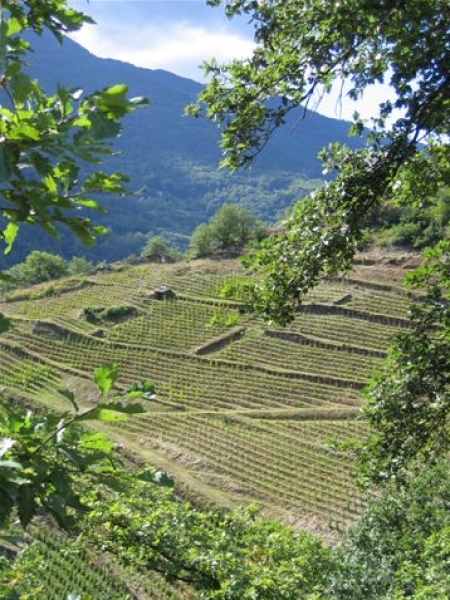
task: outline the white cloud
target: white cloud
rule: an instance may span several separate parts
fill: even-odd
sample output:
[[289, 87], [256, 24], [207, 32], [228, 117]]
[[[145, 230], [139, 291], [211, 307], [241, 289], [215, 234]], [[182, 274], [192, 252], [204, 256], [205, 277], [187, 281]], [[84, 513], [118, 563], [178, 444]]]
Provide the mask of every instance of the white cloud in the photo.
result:
[[[78, 32], [72, 35], [73, 39], [99, 57], [116, 59], [151, 69], [162, 69], [204, 83], [203, 70], [199, 67], [204, 61], [214, 57], [220, 62], [243, 58], [250, 55], [255, 46], [253, 39], [253, 27], [243, 19], [228, 20], [221, 10], [212, 10], [201, 0], [88, 0], [73, 0], [74, 6], [92, 15], [98, 24], [93, 26], [86, 25]], [[377, 114], [379, 103], [393, 97], [392, 89], [388, 85], [378, 84], [371, 86], [360, 100], [353, 102], [346, 96], [349, 86], [342, 88], [337, 82], [330, 93], [320, 99], [320, 94], [310, 103], [310, 108], [333, 118], [351, 120], [354, 110], [358, 111], [364, 119]]]
[[105, 58], [114, 58], [140, 66], [153, 69], [164, 69], [179, 75], [200, 81], [203, 77], [203, 73], [199, 66], [204, 60], [214, 57], [220, 62], [236, 58], [243, 58], [250, 55], [254, 45], [252, 41], [224, 27], [212, 30], [186, 22], [166, 23], [157, 26], [146, 24], [142, 26], [123, 24], [119, 26], [108, 23], [108, 27], [86, 26], [79, 32], [72, 35], [73, 39], [97, 56]]

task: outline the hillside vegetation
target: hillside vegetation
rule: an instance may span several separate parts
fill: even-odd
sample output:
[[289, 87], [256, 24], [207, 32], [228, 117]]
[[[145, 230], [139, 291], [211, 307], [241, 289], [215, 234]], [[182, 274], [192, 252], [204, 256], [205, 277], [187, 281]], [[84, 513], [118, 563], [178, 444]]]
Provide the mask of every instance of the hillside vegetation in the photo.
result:
[[[162, 235], [182, 249], [186, 248], [192, 231], [212, 216], [223, 203], [233, 203], [250, 210], [265, 221], [272, 222], [294, 201], [307, 195], [323, 181], [318, 153], [321, 148], [334, 139], [345, 140], [353, 147], [361, 144], [358, 138], [347, 139], [349, 124], [311, 112], [302, 124], [301, 134], [295, 126], [299, 115], [293, 116], [290, 128], [272, 141], [263, 157], [250, 169], [233, 175], [218, 168], [221, 155], [218, 132], [215, 127], [199, 119], [183, 117], [185, 106], [194, 101], [202, 89], [200, 84], [165, 71], [139, 68], [121, 61], [97, 58], [68, 37], [61, 47], [48, 33], [40, 37], [27, 33], [35, 51], [29, 58], [31, 75], [38, 79], [44, 89], [52, 93], [59, 84], [72, 89], [83, 88], [85, 94], [119, 82], [127, 85], [132, 94], [148, 96], [151, 105], [139, 114], [129, 114], [124, 120], [124, 135], [114, 141], [114, 149], [121, 153], [111, 158], [105, 157], [104, 168], [124, 172], [131, 179], [127, 187], [131, 194], [119, 198], [105, 190], [100, 195], [101, 204], [108, 209], [105, 214], [95, 214], [96, 224], [108, 227], [110, 234], [101, 238], [95, 246], [87, 248], [63, 229], [61, 239], [57, 241], [24, 225], [24, 235], [19, 235], [14, 254], [0, 257], [1, 269], [22, 261], [30, 252], [37, 249], [60, 254], [67, 259], [73, 256], [85, 256], [90, 260], [120, 260], [131, 254], [139, 254], [149, 236]], [[92, 218], [92, 211], [86, 209], [82, 214]]]
[[[246, 14], [253, 23], [256, 46], [252, 57], [227, 64], [205, 63], [210, 81], [186, 112], [215, 121], [221, 128], [222, 163], [232, 171], [259, 160], [259, 153], [300, 110], [304, 115], [318, 88], [327, 91], [340, 79], [350, 80], [349, 97], [358, 98], [376, 81], [387, 79], [397, 99], [382, 103], [362, 148], [333, 143], [320, 154], [330, 180], [294, 206], [292, 213], [242, 259], [242, 265], [219, 259], [174, 264], [170, 246], [186, 232], [149, 231], [145, 207], [163, 208], [179, 184], [187, 201], [202, 195], [182, 177], [165, 178], [159, 168], [167, 158], [185, 173], [208, 173], [209, 164], [191, 157], [193, 147], [163, 127], [163, 136], [153, 135], [160, 163], [133, 174], [143, 196], [127, 205], [148, 231], [133, 231], [131, 238], [149, 240], [142, 259], [101, 267], [36, 251], [14, 269], [24, 290], [6, 286], [0, 308], [0, 382], [2, 386], [0, 457], [0, 597], [10, 600], [164, 600], [401, 600], [447, 600], [450, 596], [450, 494], [448, 456], [450, 437], [450, 352], [448, 204], [448, 166], [449, 6], [443, 0], [354, 5], [353, 0], [336, 3], [332, 15], [322, 2], [229, 0], [224, 10], [229, 17]], [[60, 0], [3, 1], [0, 11], [0, 57], [5, 105], [1, 106], [2, 237], [6, 256], [31, 226], [57, 236], [62, 227], [89, 246], [105, 229], [86, 218], [90, 210], [103, 211], [95, 198], [126, 194], [124, 175], [91, 170], [118, 149], [122, 118], [129, 114], [128, 125], [137, 126], [135, 109], [147, 104], [146, 96], [129, 97], [135, 82], [112, 84], [94, 73], [83, 75], [88, 93], [92, 81], [108, 87], [89, 94], [59, 86], [51, 97], [27, 74], [28, 34], [52, 33], [58, 40], [92, 20]], [[422, 258], [365, 256], [347, 278], [358, 250], [368, 242], [367, 226], [378, 217], [384, 243], [437, 244], [423, 252]], [[288, 189], [314, 186], [295, 150]], [[224, 254], [251, 237], [248, 226], [210, 249]], [[363, 141], [366, 123], [355, 113], [351, 130]], [[177, 82], [170, 75], [158, 73], [154, 80], [165, 90]], [[214, 218], [203, 229], [203, 242], [221, 230]], [[402, 270], [415, 266], [405, 281], [415, 292], [406, 293], [399, 283]], [[286, 155], [292, 148], [285, 139], [278, 161], [287, 170]], [[155, 101], [157, 122], [173, 122]], [[177, 153], [165, 153], [160, 141], [169, 139]], [[277, 204], [272, 171], [267, 190]], [[110, 242], [123, 252], [123, 235]], [[190, 211], [204, 221], [195, 203], [189, 203]], [[158, 191], [148, 204], [148, 184]], [[399, 107], [404, 116], [390, 121]], [[132, 145], [143, 156], [147, 147]]]
[[[390, 338], [398, 331], [406, 331], [409, 299], [399, 283], [406, 267], [416, 264], [414, 256], [361, 256], [351, 277], [326, 281], [309, 295], [293, 323], [286, 329], [275, 328], [246, 312], [244, 298], [222, 299], [223, 286], [247, 277], [238, 261], [206, 259], [172, 264], [114, 264], [94, 274], [64, 279], [9, 293], [0, 304], [0, 309], [14, 324], [0, 341], [1, 384], [4, 392], [32, 406], [68, 407], [63, 390], [72, 389], [86, 408], [97, 399], [91, 379], [93, 370], [106, 362], [115, 362], [120, 368], [119, 387], [125, 388], [137, 380], [153, 380], [156, 390], [144, 400], [145, 412], [123, 422], [100, 425], [134, 461], [152, 464], [173, 476], [178, 497], [188, 499], [196, 506], [234, 508], [256, 503], [266, 515], [335, 540], [363, 513], [368, 498], [356, 484], [353, 453], [347, 449], [349, 441], [362, 442], [368, 434], [367, 426], [360, 420], [359, 411], [365, 400], [361, 392], [368, 378], [382, 363]], [[155, 572], [140, 572], [108, 554], [101, 558], [96, 549], [82, 550], [59, 534], [34, 528], [32, 534], [35, 540], [17, 563], [25, 573], [41, 573], [37, 578], [45, 591], [36, 593], [38, 598], [57, 599], [76, 591], [83, 598], [181, 599], [194, 597], [189, 586], [169, 584]], [[100, 542], [107, 545], [107, 535]]]
[[[238, 262], [204, 260], [165, 265], [114, 265], [106, 272], [64, 280], [11, 293], [0, 305], [0, 310], [12, 320], [13, 328], [1, 338], [1, 385], [11, 394], [52, 406], [65, 405], [60, 389], [72, 388], [88, 399], [92, 370], [110, 361], [119, 365], [121, 387], [139, 380], [152, 379], [157, 393], [145, 400], [146, 413], [109, 428], [110, 435], [145, 459], [174, 474], [185, 493], [232, 507], [257, 501], [269, 514], [325, 532], [343, 530], [360, 513], [365, 501], [354, 483], [351, 455], [340, 446], [349, 439], [362, 440], [368, 431], [357, 418], [363, 399], [361, 391], [368, 377], [379, 367], [391, 335], [408, 327], [408, 298], [397, 284], [400, 267], [360, 266], [356, 278], [329, 280], [312, 292], [289, 329], [277, 329], [246, 313], [242, 299], [223, 300], [220, 293], [224, 285], [244, 276]], [[389, 281], [380, 284], [381, 272]]]
[[[139, 380], [155, 381], [143, 402], [146, 411], [119, 423], [96, 423], [95, 427], [111, 436], [129, 466], [155, 464], [162, 484], [168, 472], [175, 480], [174, 491], [153, 483], [130, 489], [110, 503], [101, 488], [92, 490], [93, 511], [81, 529], [79, 541], [47, 527], [48, 521], [37, 519], [23, 539], [12, 531], [1, 543], [5, 557], [27, 544], [8, 570], [0, 571], [0, 589], [8, 598], [124, 600], [167, 600], [212, 599], [223, 581], [230, 599], [250, 598], [254, 588], [263, 598], [277, 598], [281, 585], [286, 598], [298, 598], [304, 588], [307, 598], [341, 600], [351, 597], [377, 600], [419, 586], [425, 591], [420, 599], [445, 598], [450, 585], [443, 561], [447, 540], [448, 473], [445, 468], [429, 469], [400, 497], [388, 487], [375, 505], [356, 484], [355, 461], [349, 442], [364, 442], [370, 432], [359, 416], [364, 400], [361, 390], [370, 374], [380, 367], [392, 334], [409, 331], [409, 297], [399, 284], [405, 271], [417, 265], [417, 257], [399, 254], [388, 257], [373, 253], [360, 257], [348, 278], [329, 279], [309, 295], [288, 329], [278, 329], [247, 313], [244, 298], [222, 299], [222, 288], [248, 276], [234, 260], [201, 260], [172, 264], [111, 265], [95, 273], [42, 284], [8, 294], [0, 305], [14, 326], [2, 336], [0, 355], [2, 392], [38, 410], [44, 406], [67, 408], [67, 389], [72, 389], [85, 410], [99, 399], [91, 380], [93, 369], [108, 361], [120, 367], [119, 389]], [[307, 536], [308, 529], [321, 537]]]

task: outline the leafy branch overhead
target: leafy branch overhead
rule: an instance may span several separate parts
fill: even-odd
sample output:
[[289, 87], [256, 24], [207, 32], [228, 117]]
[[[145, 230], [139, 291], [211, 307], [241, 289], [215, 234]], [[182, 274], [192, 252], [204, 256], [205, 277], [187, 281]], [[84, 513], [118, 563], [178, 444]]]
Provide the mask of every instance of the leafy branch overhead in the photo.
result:
[[[319, 278], [349, 267], [370, 212], [386, 199], [418, 205], [431, 199], [450, 179], [448, 168], [450, 119], [449, 115], [450, 65], [449, 39], [450, 7], [446, 0], [421, 0], [381, 2], [347, 0], [337, 3], [297, 0], [274, 0], [269, 2], [209, 0], [208, 5], [225, 5], [227, 16], [245, 15], [254, 26], [257, 45], [251, 57], [222, 65], [213, 60], [204, 64], [211, 81], [188, 112], [197, 116], [204, 115], [222, 127], [222, 146], [225, 153], [224, 165], [232, 169], [251, 163], [268, 143], [273, 132], [286, 122], [290, 113], [297, 114], [300, 122], [310, 108], [316, 108], [320, 97], [345, 80], [350, 86], [349, 97], [357, 100], [374, 82], [388, 82], [395, 94], [395, 100], [382, 102], [372, 123], [365, 123], [355, 114], [352, 132], [363, 136], [367, 126], [371, 131], [362, 151], [332, 145], [323, 155], [326, 170], [335, 173], [335, 179], [313, 194], [310, 201], [300, 203], [285, 223], [280, 234], [263, 243], [261, 250], [255, 249], [247, 263], [263, 275], [263, 282], [254, 288], [255, 309], [267, 318], [286, 323], [293, 318], [294, 310], [306, 292]], [[427, 178], [418, 177], [418, 173], [427, 173]]]
[[103, 433], [80, 429], [88, 421], [118, 422], [126, 420], [128, 415], [145, 412], [141, 405], [130, 400], [143, 397], [148, 381], [144, 387], [134, 385], [129, 391], [112, 393], [118, 374], [117, 364], [107, 364], [94, 371], [94, 382], [99, 392], [98, 402], [88, 409], [81, 409], [72, 390], [59, 390], [73, 409], [64, 413], [48, 412], [44, 415], [34, 414], [4, 403], [0, 408], [0, 528], [8, 527], [13, 510], [17, 509], [21, 525], [25, 527], [42, 509], [55, 518], [61, 527], [69, 529], [80, 515], [88, 509], [83, 499], [92, 484], [92, 480], [101, 482], [116, 489], [128, 485], [132, 474], [127, 475], [114, 455], [112, 443]]
[[93, 225], [89, 218], [76, 213], [85, 208], [102, 210], [95, 197], [101, 192], [123, 193], [127, 178], [119, 173], [87, 172], [79, 163], [100, 164], [104, 156], [113, 153], [107, 142], [121, 133], [120, 118], [148, 102], [143, 98], [128, 99], [126, 85], [118, 84], [85, 97], [81, 89], [71, 90], [59, 86], [55, 95], [47, 96], [37, 81], [26, 74], [27, 56], [32, 50], [32, 45], [23, 36], [28, 30], [40, 35], [48, 29], [62, 42], [64, 33], [76, 30], [91, 19], [83, 14], [67, 7], [67, 1], [47, 0], [39, 3], [2, 1], [0, 12], [0, 191], [2, 200], [0, 208], [5, 223], [1, 234], [5, 243], [5, 252], [9, 253], [22, 223], [37, 225], [58, 238], [60, 224], [65, 225], [86, 244], [91, 244], [97, 235], [105, 231], [103, 227]]
[[371, 383], [367, 391], [368, 403], [365, 409], [366, 416], [374, 431], [364, 449], [362, 463], [367, 474], [378, 483], [393, 479], [402, 482], [408, 474], [422, 471], [425, 466], [430, 467], [447, 456], [450, 442], [450, 359], [449, 262], [450, 242], [443, 241], [424, 252], [424, 262], [419, 269], [409, 274], [408, 279], [417, 289], [426, 286], [426, 294], [411, 309], [411, 331], [397, 335], [385, 368]]
[[[128, 99], [126, 85], [118, 84], [85, 97], [81, 89], [71, 90], [58, 86], [56, 94], [49, 96], [26, 72], [27, 58], [33, 47], [28, 40], [50, 31], [62, 44], [64, 34], [80, 29], [83, 24], [93, 22], [87, 15], [68, 7], [67, 0], [18, 1], [4, 0], [0, 6], [0, 187], [1, 235], [6, 253], [10, 252], [22, 223], [36, 225], [57, 237], [60, 225], [65, 225], [87, 245], [105, 230], [95, 225], [79, 210], [88, 209], [102, 210], [95, 197], [100, 193], [123, 193], [126, 177], [118, 172], [110, 174], [79, 166], [83, 163], [100, 165], [103, 157], [113, 153], [107, 142], [121, 133], [121, 117], [148, 102], [143, 98]], [[92, 476], [117, 484], [119, 473], [113, 460], [111, 443], [101, 433], [90, 433], [81, 429], [80, 424], [89, 420], [118, 421], [126, 419], [126, 415], [143, 411], [139, 404], [129, 402], [128, 398], [142, 397], [143, 393], [132, 389], [127, 397], [112, 395], [117, 373], [116, 365], [106, 365], [95, 372], [95, 380], [100, 396], [98, 403], [88, 410], [81, 410], [72, 392], [64, 390], [60, 393], [70, 402], [72, 410], [61, 414], [35, 415], [16, 406], [15, 401], [2, 401], [0, 411], [0, 528], [7, 527], [16, 509], [21, 523], [24, 527], [43, 509], [54, 517], [62, 527], [69, 527], [72, 518], [84, 510], [81, 499], [83, 490]], [[11, 323], [0, 314], [0, 329], [5, 332]], [[36, 261], [30, 268], [36, 272]]]

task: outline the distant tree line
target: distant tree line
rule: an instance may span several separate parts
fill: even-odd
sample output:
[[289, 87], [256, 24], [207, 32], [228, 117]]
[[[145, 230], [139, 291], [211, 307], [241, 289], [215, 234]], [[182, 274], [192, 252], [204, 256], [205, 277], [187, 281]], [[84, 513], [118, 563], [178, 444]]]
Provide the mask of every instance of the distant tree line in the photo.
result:
[[[163, 237], [158, 235], [149, 237], [141, 253], [141, 257], [153, 262], [175, 262], [186, 257], [199, 258], [232, 248], [238, 250], [250, 240], [262, 239], [266, 232], [266, 226], [247, 210], [231, 204], [224, 204], [217, 212], [208, 223], [201, 225], [195, 229], [191, 238], [188, 253], [184, 253]], [[18, 288], [22, 288], [68, 276], [84, 274], [95, 268], [94, 263], [83, 257], [75, 256], [68, 260], [59, 255], [45, 251], [34, 250], [26, 256], [23, 262], [17, 264], [3, 272], [4, 279], [0, 284], [0, 292], [4, 293]]]
[[442, 239], [448, 238], [450, 234], [450, 189], [441, 189], [436, 198], [430, 199], [424, 198], [421, 206], [415, 205], [400, 205], [391, 201], [385, 201], [373, 214], [369, 222], [369, 228], [366, 238], [382, 246], [396, 246], [420, 249], [436, 243]]
[[[198, 226], [194, 231], [190, 239], [187, 257], [198, 258], [229, 250], [242, 251], [244, 245], [252, 240], [261, 240], [267, 233], [267, 226], [249, 211], [234, 204], [223, 204], [209, 221]], [[147, 242], [140, 255], [151, 261], [158, 262], [173, 262], [184, 257], [182, 253], [161, 236], [152, 236]]]
[[232, 204], [224, 204], [215, 214], [208, 223], [199, 225], [194, 231], [191, 238], [189, 246], [193, 256], [200, 257], [209, 255], [217, 251], [221, 251], [233, 248], [238, 249], [251, 240], [260, 240], [267, 234], [267, 229], [266, 225], [247, 210], [236, 205]]
[[[192, 233], [186, 253], [162, 235], [148, 237], [140, 256], [152, 262], [174, 262], [187, 258], [199, 258], [234, 249], [238, 254], [247, 243], [253, 240], [259, 241], [267, 235], [268, 227], [250, 211], [235, 204], [223, 204], [208, 222], [198, 226]], [[424, 203], [424, 207], [410, 206], [399, 206], [387, 201], [373, 213], [364, 241], [385, 246], [396, 246], [420, 249], [446, 237], [450, 232], [450, 190], [443, 190], [434, 203]], [[94, 263], [84, 257], [74, 256], [69, 261], [54, 253], [35, 250], [28, 254], [24, 261], [4, 271], [5, 280], [0, 283], [0, 291], [4, 292], [64, 277], [86, 273], [94, 268]]]
[[23, 288], [32, 285], [73, 275], [79, 275], [88, 272], [95, 267], [93, 263], [82, 257], [74, 257], [68, 261], [64, 260], [61, 256], [43, 251], [35, 251], [30, 253], [23, 262], [15, 265], [3, 273], [4, 279], [0, 284], [0, 292], [6, 292], [18, 288]]

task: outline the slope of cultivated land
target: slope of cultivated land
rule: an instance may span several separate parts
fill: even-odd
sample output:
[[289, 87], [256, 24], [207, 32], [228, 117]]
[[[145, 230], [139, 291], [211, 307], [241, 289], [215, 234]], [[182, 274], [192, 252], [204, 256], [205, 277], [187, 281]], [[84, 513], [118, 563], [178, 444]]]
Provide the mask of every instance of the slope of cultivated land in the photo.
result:
[[[363, 496], [354, 483], [352, 458], [339, 444], [349, 439], [363, 440], [367, 432], [357, 416], [363, 402], [362, 387], [384, 358], [388, 340], [394, 333], [407, 327], [408, 298], [398, 284], [401, 267], [359, 264], [351, 278], [326, 281], [310, 294], [293, 324], [283, 331], [244, 312], [238, 298], [226, 301], [219, 296], [222, 286], [243, 276], [238, 263], [230, 260], [209, 260], [164, 265], [113, 265], [112, 270], [19, 292], [1, 303], [0, 310], [13, 320], [13, 329], [0, 339], [0, 385], [23, 398], [59, 407], [64, 402], [60, 390], [71, 386], [82, 395], [84, 404], [91, 402], [89, 380], [94, 369], [107, 361], [120, 366], [120, 385], [127, 385], [139, 379], [154, 379], [158, 397], [145, 401], [146, 413], [108, 430], [113, 437], [141, 456], [172, 472], [186, 494], [231, 506], [257, 501], [270, 514], [323, 531], [344, 529], [363, 508]], [[175, 297], [158, 301], [153, 293], [163, 285], [174, 291]]]
[[[185, 600], [193, 597], [193, 591], [186, 585], [179, 582], [167, 582], [164, 577], [155, 571], [150, 578], [147, 573], [132, 568], [119, 558], [105, 552], [97, 555], [92, 548], [87, 547], [83, 548], [63, 532], [41, 525], [32, 527], [32, 532], [27, 534], [28, 546], [20, 551], [19, 561], [21, 568], [32, 572], [32, 593], [28, 595], [29, 589], [26, 581], [17, 580], [13, 595], [6, 598], [32, 598], [36, 600], [59, 600], [71, 598], [78, 598], [98, 600]], [[15, 553], [20, 549], [15, 548], [11, 551]]]

